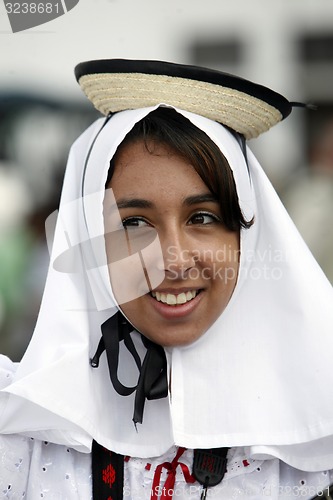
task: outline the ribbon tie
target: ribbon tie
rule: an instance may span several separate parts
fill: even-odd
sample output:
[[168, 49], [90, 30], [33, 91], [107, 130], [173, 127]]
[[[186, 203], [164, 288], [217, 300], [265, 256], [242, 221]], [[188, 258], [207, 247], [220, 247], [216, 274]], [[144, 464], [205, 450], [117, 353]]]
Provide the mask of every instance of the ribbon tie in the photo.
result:
[[[191, 474], [187, 466], [183, 463], [178, 461], [179, 459], [186, 449], [187, 448], [180, 447], [177, 452], [172, 462], [165, 462], [157, 466], [154, 475], [151, 494], [151, 500], [172, 500], [173, 496], [175, 481], [176, 479], [177, 467], [180, 466], [183, 473], [185, 479], [187, 483], [195, 483], [195, 478]], [[161, 488], [160, 483], [160, 479], [163, 468], [167, 469], [167, 477], [165, 482], [163, 488]]]
[[[107, 359], [111, 381], [116, 392], [123, 396], [128, 396], [136, 391], [135, 398], [133, 418], [133, 424], [142, 423], [145, 401], [163, 398], [167, 396], [168, 392], [167, 377], [167, 364], [164, 349], [143, 336], [142, 341], [147, 350], [142, 364], [130, 334], [133, 330], [133, 328], [122, 314], [118, 312], [101, 325], [102, 336], [95, 354], [90, 362], [91, 366], [96, 369], [99, 365], [99, 360], [102, 353], [106, 350]], [[119, 342], [124, 341], [125, 346], [131, 354], [138, 369], [139, 373], [137, 385], [130, 387], [125, 386], [118, 380], [119, 348]]]

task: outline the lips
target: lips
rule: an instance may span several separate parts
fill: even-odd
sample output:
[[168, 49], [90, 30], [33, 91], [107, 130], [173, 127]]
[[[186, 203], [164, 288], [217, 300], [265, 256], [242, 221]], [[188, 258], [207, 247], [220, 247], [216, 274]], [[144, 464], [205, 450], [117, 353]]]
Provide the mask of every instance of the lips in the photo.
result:
[[160, 316], [170, 321], [182, 321], [186, 318], [189, 318], [191, 314], [195, 311], [201, 302], [205, 294], [203, 289], [190, 289], [180, 289], [177, 291], [173, 289], [166, 289], [164, 290], [151, 292], [148, 296], [152, 307]]

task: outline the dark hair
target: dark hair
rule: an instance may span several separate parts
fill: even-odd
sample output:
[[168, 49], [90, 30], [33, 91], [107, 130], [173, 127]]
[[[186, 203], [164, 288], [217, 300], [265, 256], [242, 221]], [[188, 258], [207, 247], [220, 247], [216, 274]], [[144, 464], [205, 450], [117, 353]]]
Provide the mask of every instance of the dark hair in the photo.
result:
[[[253, 221], [246, 221], [240, 209], [236, 187], [231, 169], [226, 159], [216, 144], [201, 130], [194, 125], [186, 118], [171, 108], [159, 107], [136, 124], [118, 147], [118, 152], [124, 145], [143, 140], [148, 151], [153, 154], [152, 147], [153, 143], [166, 145], [176, 153], [186, 159], [196, 171], [220, 204], [223, 222], [227, 228], [233, 231], [239, 231], [241, 227], [248, 228], [252, 225]], [[116, 152], [110, 163], [110, 167], [106, 184], [106, 187], [111, 180], [114, 171], [117, 154]]]

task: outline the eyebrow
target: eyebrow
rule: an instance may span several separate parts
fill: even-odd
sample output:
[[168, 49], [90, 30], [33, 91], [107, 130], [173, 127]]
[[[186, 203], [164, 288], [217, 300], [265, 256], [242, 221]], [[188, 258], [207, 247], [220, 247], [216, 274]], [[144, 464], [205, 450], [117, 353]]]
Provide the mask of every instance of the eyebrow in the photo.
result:
[[139, 198], [124, 198], [122, 199], [121, 199], [116, 202], [117, 206], [118, 209], [129, 208], [153, 208], [154, 204], [151, 202], [147, 200]]
[[197, 204], [210, 202], [211, 203], [218, 203], [217, 199], [213, 194], [209, 192], [210, 193], [206, 193], [190, 196], [186, 198], [185, 197], [184, 203], [185, 205], [190, 206]]
[[[154, 203], [148, 200], [141, 198], [122, 198], [117, 201], [117, 209], [134, 208], [154, 208]], [[183, 200], [183, 204], [187, 206], [191, 206], [197, 204], [210, 202], [211, 203], [218, 203], [217, 198], [213, 194], [209, 192], [210, 193], [205, 193], [194, 195], [187, 197]]]
[[[117, 201], [117, 209], [134, 208], [154, 208], [154, 203], [148, 200], [141, 198], [122, 198]], [[211, 203], [218, 203], [217, 198], [213, 194], [209, 193], [201, 193], [203, 194], [194, 195], [187, 197], [183, 200], [183, 204], [187, 206], [191, 206], [197, 204], [210, 202]]]

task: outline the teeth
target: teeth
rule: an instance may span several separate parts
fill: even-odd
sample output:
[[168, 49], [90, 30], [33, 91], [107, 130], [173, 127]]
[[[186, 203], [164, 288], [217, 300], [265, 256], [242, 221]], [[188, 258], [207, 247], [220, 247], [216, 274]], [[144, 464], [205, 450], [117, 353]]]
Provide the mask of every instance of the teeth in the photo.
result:
[[156, 292], [152, 292], [152, 295], [156, 300], [169, 305], [174, 305], [183, 304], [193, 299], [197, 294], [197, 290], [195, 290], [191, 291], [183, 292], [177, 295], [168, 293], [161, 293], [157, 291]]
[[187, 298], [185, 293], [184, 292], [180, 294], [177, 297], [177, 304], [183, 304], [187, 302]]
[[168, 293], [166, 297], [166, 301], [168, 305], [176, 305], [177, 303], [177, 299], [176, 295], [170, 294]]

